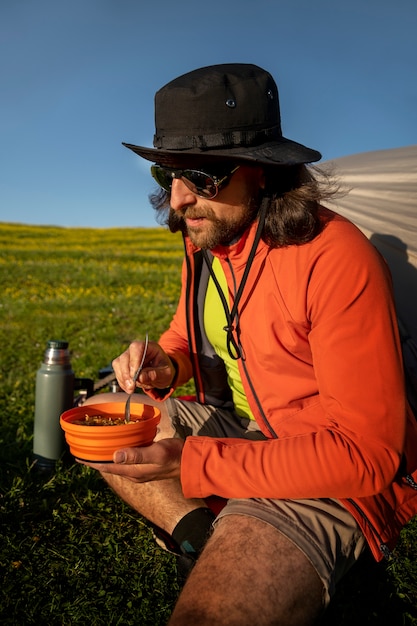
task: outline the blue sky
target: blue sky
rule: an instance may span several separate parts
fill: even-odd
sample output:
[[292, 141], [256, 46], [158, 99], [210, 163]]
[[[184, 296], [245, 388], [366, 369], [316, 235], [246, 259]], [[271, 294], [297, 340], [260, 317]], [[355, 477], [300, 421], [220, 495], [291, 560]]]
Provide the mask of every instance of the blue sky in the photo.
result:
[[255, 63], [270, 71], [278, 84], [284, 135], [321, 151], [325, 160], [362, 152], [417, 144], [417, 0], [213, 0], [209, 2], [154, 0], [0, 0], [0, 221], [67, 226], [154, 226], [156, 222], [147, 198], [154, 187], [149, 171], [149, 164], [121, 146], [122, 141], [151, 146], [154, 131], [153, 102], [155, 90], [180, 74], [205, 65], [233, 62]]

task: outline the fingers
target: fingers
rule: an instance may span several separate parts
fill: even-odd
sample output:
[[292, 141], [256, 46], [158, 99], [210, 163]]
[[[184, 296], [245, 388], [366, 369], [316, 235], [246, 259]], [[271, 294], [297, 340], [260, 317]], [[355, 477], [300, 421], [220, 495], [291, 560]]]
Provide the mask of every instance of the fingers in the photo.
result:
[[[113, 360], [112, 364], [116, 377], [121, 388], [128, 393], [134, 391], [135, 384], [132, 380], [142, 358], [145, 342], [141, 341], [133, 341], [130, 345], [120, 356]], [[152, 358], [150, 354], [149, 345], [144, 366], [145, 367], [147, 363]]]
[[[154, 387], [162, 389], [170, 386], [175, 374], [175, 369], [171, 361], [159, 344], [155, 342], [149, 342], [143, 369], [136, 384], [145, 389]], [[118, 357], [112, 361], [112, 365], [117, 379], [120, 386], [125, 392], [130, 393], [134, 391], [133, 377], [141, 361], [145, 344], [141, 341], [135, 341], [130, 344], [127, 350]]]
[[169, 387], [173, 379], [175, 372], [174, 368], [170, 361], [168, 363], [159, 367], [149, 368], [144, 369], [141, 373], [138, 380], [138, 386], [144, 389], [155, 388], [163, 389]]
[[151, 466], [160, 467], [161, 474], [165, 470], [171, 471], [172, 467], [180, 464], [182, 450], [184, 443], [180, 438], [166, 438], [153, 443], [149, 446], [144, 447], [126, 448], [115, 452], [113, 458], [114, 464], [123, 465], [141, 465], [145, 471], [147, 465]]
[[180, 477], [180, 469], [183, 441], [177, 438], [172, 438], [168, 439], [163, 439], [146, 447], [138, 448], [127, 448], [114, 452], [113, 463], [100, 463], [88, 462], [77, 459], [77, 461], [101, 472], [122, 476], [134, 482], [145, 482]]

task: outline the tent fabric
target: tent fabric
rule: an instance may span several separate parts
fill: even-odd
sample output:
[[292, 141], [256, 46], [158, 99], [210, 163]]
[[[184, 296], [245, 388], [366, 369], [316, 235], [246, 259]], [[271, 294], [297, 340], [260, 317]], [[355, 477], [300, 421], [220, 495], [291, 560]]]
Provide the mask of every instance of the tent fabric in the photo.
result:
[[386, 259], [392, 273], [398, 315], [413, 340], [417, 342], [417, 145], [407, 147], [363, 153], [327, 161], [324, 165], [329, 165], [339, 179], [344, 192], [331, 203], [326, 203], [329, 207], [348, 218], [358, 226]]

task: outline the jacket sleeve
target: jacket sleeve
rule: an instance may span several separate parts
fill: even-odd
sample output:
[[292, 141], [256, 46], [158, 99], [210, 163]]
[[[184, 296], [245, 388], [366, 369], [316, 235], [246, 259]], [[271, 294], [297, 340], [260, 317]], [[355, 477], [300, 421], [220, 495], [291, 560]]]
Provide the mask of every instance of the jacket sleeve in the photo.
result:
[[341, 498], [362, 497], [380, 493], [393, 481], [399, 466], [404, 445], [406, 422], [406, 407], [401, 354], [390, 280], [385, 264], [363, 236], [349, 235], [349, 229], [336, 230], [336, 238], [322, 237], [319, 254], [309, 260], [301, 249], [288, 253], [292, 263], [292, 284], [303, 299], [311, 329], [308, 336], [317, 391], [299, 412], [291, 415], [282, 423], [275, 413], [272, 398], [280, 383], [278, 379], [274, 382], [266, 371], [253, 379], [265, 404], [269, 419], [276, 427], [278, 438], [265, 441], [249, 441], [192, 437], [187, 439], [183, 450], [181, 479], [185, 497], [206, 497], [212, 493], [223, 497], [308, 498]]

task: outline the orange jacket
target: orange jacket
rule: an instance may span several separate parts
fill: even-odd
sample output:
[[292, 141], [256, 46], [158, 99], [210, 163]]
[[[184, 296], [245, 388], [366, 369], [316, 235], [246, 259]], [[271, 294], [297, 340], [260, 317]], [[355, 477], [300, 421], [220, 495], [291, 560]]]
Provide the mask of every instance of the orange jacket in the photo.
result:
[[[272, 249], [260, 241], [239, 306], [240, 338], [245, 357], [239, 360], [240, 373], [250, 407], [267, 441], [198, 437], [188, 437], [183, 448], [181, 479], [184, 495], [188, 498], [215, 495], [227, 498], [338, 498], [358, 521], [377, 559], [382, 558], [382, 552], [394, 545], [401, 528], [417, 511], [417, 485], [406, 474], [413, 474], [417, 481], [417, 425], [405, 399], [401, 352], [388, 269], [378, 253], [357, 228], [341, 216], [322, 208], [321, 215], [326, 224], [322, 232], [310, 243]], [[213, 382], [217, 363], [203, 353], [205, 344], [199, 338], [204, 331], [198, 323], [202, 307], [200, 264], [198, 253], [187, 239], [181, 298], [170, 328], [160, 339], [161, 345], [178, 363], [177, 386], [194, 375], [199, 402], [221, 403], [228, 400], [222, 387]], [[230, 307], [233, 302], [233, 278], [239, 286], [254, 236], [255, 224], [236, 245], [212, 251], [221, 261], [230, 289]]]

